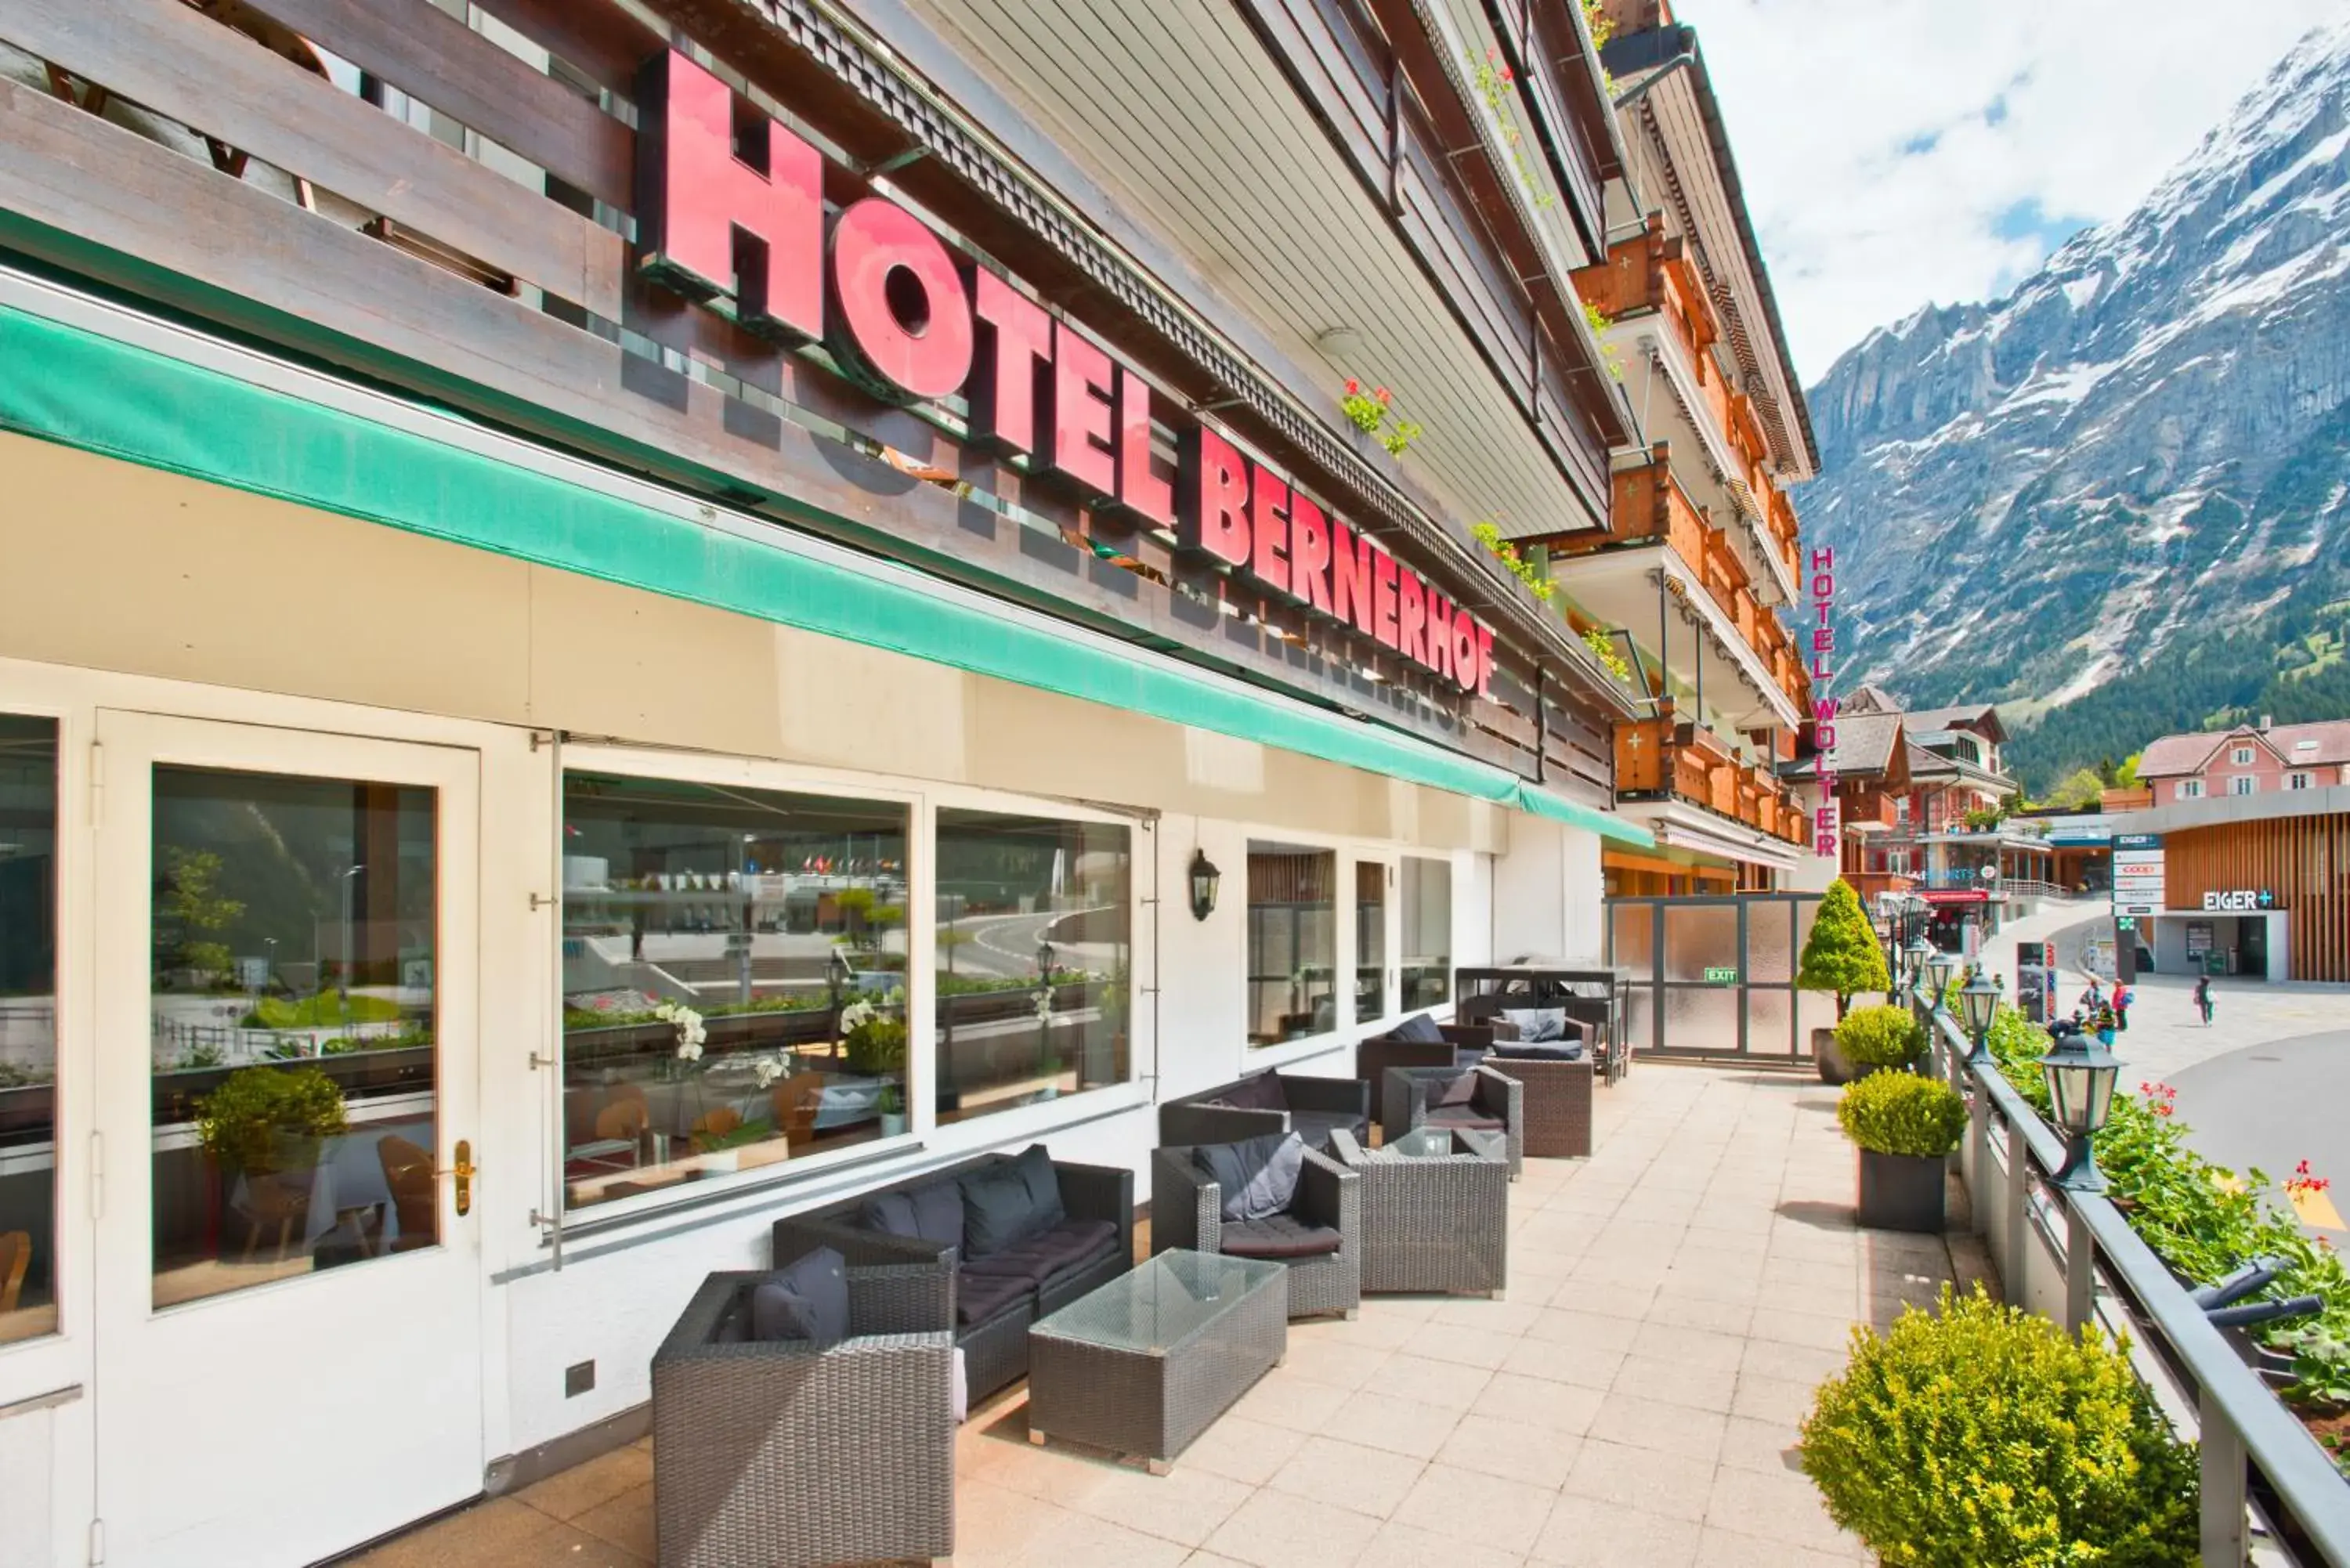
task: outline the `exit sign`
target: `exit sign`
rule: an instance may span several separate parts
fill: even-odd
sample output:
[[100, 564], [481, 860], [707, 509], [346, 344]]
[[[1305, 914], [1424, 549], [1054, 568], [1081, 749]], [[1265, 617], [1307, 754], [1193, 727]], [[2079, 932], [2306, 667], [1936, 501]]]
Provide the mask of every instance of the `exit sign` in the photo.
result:
[[1738, 983], [1740, 971], [1736, 967], [1707, 967], [1703, 974], [1707, 983], [1717, 985], [1734, 985]]

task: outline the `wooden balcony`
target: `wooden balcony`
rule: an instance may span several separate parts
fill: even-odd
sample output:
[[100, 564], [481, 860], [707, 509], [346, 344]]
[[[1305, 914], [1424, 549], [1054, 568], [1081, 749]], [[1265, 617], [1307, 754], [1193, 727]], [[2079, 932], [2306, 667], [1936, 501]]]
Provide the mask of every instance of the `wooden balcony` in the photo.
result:
[[1908, 874], [1889, 872], [1846, 869], [1841, 873], [1845, 880], [1851, 885], [1866, 905], [1871, 903], [1881, 894], [1889, 893], [1900, 895], [1916, 891], [1919, 879]]
[[1898, 826], [1898, 797], [1895, 794], [1874, 790], [1839, 790], [1839, 808], [1842, 820], [1848, 825], [1866, 825], [1887, 830]]
[[1765, 765], [1743, 762], [1711, 731], [1677, 720], [1669, 711], [1658, 718], [1619, 723], [1615, 732], [1617, 793], [1622, 798], [1677, 798], [1790, 844], [1802, 845], [1808, 841], [1808, 826], [1801, 805]]

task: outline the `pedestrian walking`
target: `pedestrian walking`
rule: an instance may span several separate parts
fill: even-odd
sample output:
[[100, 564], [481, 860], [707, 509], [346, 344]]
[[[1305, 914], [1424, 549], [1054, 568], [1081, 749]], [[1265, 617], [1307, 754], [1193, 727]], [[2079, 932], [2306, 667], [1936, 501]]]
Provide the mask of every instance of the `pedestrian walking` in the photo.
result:
[[2136, 1002], [2134, 989], [2117, 983], [2111, 1001], [2118, 1033], [2128, 1032], [2128, 1010]]
[[2082, 1007], [2092, 1013], [2105, 1002], [2105, 996], [2098, 981], [2093, 976], [2079, 1000]]
[[2203, 1026], [2210, 1027], [2213, 1018], [2213, 1002], [2208, 975], [2199, 977], [2194, 992], [2194, 1002], [2199, 1011]]
[[2116, 1020], [2113, 1007], [2108, 1003], [2100, 1005], [2095, 1011], [2094, 1017], [2094, 1033], [2100, 1044], [2109, 1049], [2114, 1045], [2116, 1037]]

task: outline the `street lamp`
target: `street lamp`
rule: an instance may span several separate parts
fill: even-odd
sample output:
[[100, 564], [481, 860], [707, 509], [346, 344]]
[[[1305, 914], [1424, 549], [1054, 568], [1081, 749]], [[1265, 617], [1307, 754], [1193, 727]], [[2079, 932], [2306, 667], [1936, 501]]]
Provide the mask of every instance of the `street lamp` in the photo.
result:
[[2077, 1192], [2102, 1192], [2106, 1185], [2094, 1160], [2092, 1139], [2107, 1121], [2120, 1060], [2077, 1028], [2067, 1027], [2054, 1038], [2050, 1053], [2040, 1059], [2057, 1126], [2067, 1138], [2064, 1166], [2051, 1178], [2055, 1186]]
[[1973, 1046], [1967, 1059], [1970, 1066], [1989, 1065], [1992, 1061], [1988, 1045], [1988, 1037], [2001, 997], [1999, 989], [1979, 969], [1973, 977], [1960, 992], [1958, 1001], [1961, 1023], [1972, 1040]]
[[366, 869], [364, 863], [356, 863], [340, 875], [341, 914], [340, 990], [340, 1012], [346, 1033], [349, 1029], [351, 1013], [350, 996], [354, 975], [353, 886], [355, 878]]
[[1929, 1012], [1941, 1012], [1951, 975], [1957, 965], [1957, 959], [1936, 947], [1925, 961], [1925, 971], [1930, 992]]
[[1934, 951], [1921, 931], [1913, 937], [1906, 951], [1905, 981], [1913, 999], [1922, 1000], [1921, 991], [1925, 977], [1925, 965]]

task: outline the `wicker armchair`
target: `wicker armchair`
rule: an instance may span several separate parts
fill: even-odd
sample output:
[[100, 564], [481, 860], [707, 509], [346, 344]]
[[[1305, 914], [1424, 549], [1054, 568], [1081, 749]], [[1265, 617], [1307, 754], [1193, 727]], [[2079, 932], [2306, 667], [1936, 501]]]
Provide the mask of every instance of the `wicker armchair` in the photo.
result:
[[1536, 1158], [1588, 1158], [1593, 1148], [1595, 1085], [1601, 1070], [1589, 1053], [1573, 1061], [1494, 1055], [1482, 1064], [1523, 1085], [1523, 1154]]
[[[1384, 1138], [1392, 1139], [1430, 1122], [1440, 1126], [1451, 1119], [1440, 1106], [1431, 1110], [1429, 1101], [1435, 1092], [1459, 1076], [1461, 1068], [1390, 1068], [1385, 1077], [1381, 1122]], [[1478, 1074], [1478, 1085], [1467, 1111], [1476, 1124], [1498, 1124], [1506, 1136], [1509, 1175], [1513, 1180], [1522, 1173], [1524, 1150], [1523, 1091], [1521, 1082], [1484, 1064], [1467, 1070]]]
[[750, 1563], [788, 1568], [908, 1559], [944, 1561], [953, 1552], [953, 1275], [947, 1262], [848, 1268], [849, 1337], [822, 1350], [805, 1341], [753, 1341], [747, 1337], [748, 1295], [760, 1272], [714, 1272], [705, 1280], [652, 1359], [651, 1386], [655, 1447], [654, 1512], [660, 1568], [736, 1568]]
[[1503, 1020], [1439, 1024], [1442, 1041], [1427, 1043], [1399, 1040], [1388, 1034], [1358, 1040], [1356, 1049], [1356, 1078], [1367, 1086], [1376, 1109], [1388, 1067], [1448, 1067], [1471, 1065], [1500, 1041], [1516, 1039], [1516, 1030]]
[[[1362, 1241], [1359, 1178], [1328, 1156], [1308, 1148], [1290, 1214], [1305, 1224], [1336, 1230], [1341, 1241], [1336, 1252], [1287, 1262], [1288, 1318], [1338, 1313], [1354, 1319], [1360, 1304]], [[1191, 1146], [1159, 1147], [1152, 1155], [1152, 1244], [1155, 1251], [1181, 1249], [1216, 1254], [1223, 1251], [1222, 1187], [1198, 1167]]]
[[1468, 1151], [1447, 1136], [1451, 1153], [1409, 1157], [1391, 1148], [1367, 1150], [1344, 1137], [1335, 1139], [1340, 1160], [1361, 1179], [1364, 1235], [1362, 1289], [1368, 1292], [1483, 1293], [1501, 1300], [1506, 1287], [1509, 1220], [1506, 1167]]

